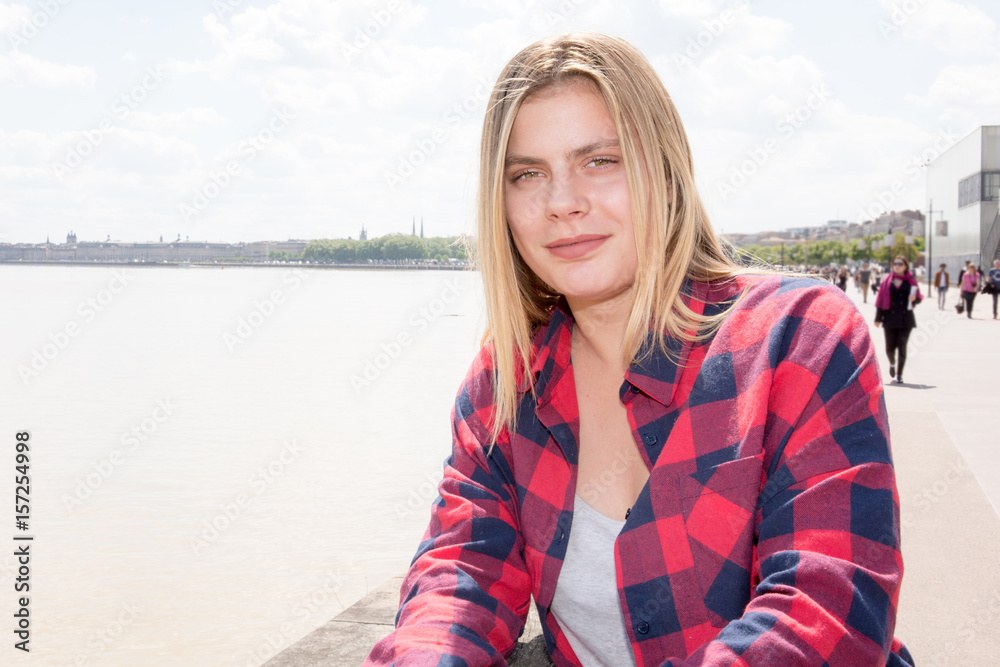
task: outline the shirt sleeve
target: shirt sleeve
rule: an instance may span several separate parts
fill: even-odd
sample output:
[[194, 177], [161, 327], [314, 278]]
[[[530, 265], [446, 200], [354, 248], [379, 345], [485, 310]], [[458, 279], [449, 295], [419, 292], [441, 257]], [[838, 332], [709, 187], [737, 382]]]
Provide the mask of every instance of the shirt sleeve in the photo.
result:
[[903, 566], [900, 549], [899, 507], [882, 386], [872, 342], [862, 317], [847, 300], [822, 289], [795, 304], [769, 354], [773, 355], [764, 463], [767, 472], [756, 509], [752, 596], [741, 617], [728, 623], [714, 639], [683, 660], [667, 660], [666, 665], [907, 665], [908, 653], [893, 637]]
[[[364, 665], [507, 665], [505, 657], [512, 652], [527, 618], [531, 586], [523, 556], [523, 539], [519, 529], [515, 487], [500, 444], [487, 456], [483, 443], [488, 440], [488, 429], [478, 415], [491, 412], [491, 405], [475, 410], [476, 397], [493, 393], [474, 390], [476, 382], [467, 378], [452, 412], [453, 450], [445, 466], [438, 497], [433, 504], [430, 523], [401, 587], [401, 598], [394, 631], [375, 646]], [[484, 368], [479, 375], [480, 379], [492, 371]]]

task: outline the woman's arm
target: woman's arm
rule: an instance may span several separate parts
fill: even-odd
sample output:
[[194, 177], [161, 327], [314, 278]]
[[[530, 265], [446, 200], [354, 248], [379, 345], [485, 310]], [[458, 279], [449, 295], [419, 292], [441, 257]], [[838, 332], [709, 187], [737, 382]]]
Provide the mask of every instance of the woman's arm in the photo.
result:
[[451, 457], [447, 459], [438, 497], [432, 505], [430, 524], [403, 581], [395, 631], [376, 645], [364, 665], [506, 665], [505, 657], [512, 651], [524, 626], [530, 599], [530, 580], [523, 558], [523, 539], [518, 527], [516, 497], [510, 468], [498, 444], [488, 458], [482, 443], [487, 439], [487, 427], [479, 418], [491, 410], [480, 389], [492, 370], [481, 366], [478, 359], [464, 385], [452, 411], [454, 445]]
[[814, 293], [814, 298], [801, 299], [794, 310], [801, 321], [791, 335], [786, 354], [775, 363], [769, 396], [765, 458], [767, 480], [759, 499], [755, 520], [754, 590], [742, 616], [729, 623], [716, 638], [686, 658], [665, 663], [675, 665], [905, 665], [892, 638], [903, 567], [899, 539], [899, 504], [889, 443], [887, 415], [872, 342], [860, 313], [841, 296]]

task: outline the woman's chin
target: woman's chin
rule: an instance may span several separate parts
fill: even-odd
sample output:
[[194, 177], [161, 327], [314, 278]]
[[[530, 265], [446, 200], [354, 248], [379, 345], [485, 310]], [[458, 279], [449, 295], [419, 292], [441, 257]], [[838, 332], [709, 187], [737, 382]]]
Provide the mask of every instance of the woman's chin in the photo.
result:
[[570, 304], [575, 303], [583, 305], [615, 301], [628, 293], [632, 285], [631, 283], [623, 285], [619, 284], [596, 284], [592, 282], [585, 285], [565, 285], [559, 290], [566, 298]]

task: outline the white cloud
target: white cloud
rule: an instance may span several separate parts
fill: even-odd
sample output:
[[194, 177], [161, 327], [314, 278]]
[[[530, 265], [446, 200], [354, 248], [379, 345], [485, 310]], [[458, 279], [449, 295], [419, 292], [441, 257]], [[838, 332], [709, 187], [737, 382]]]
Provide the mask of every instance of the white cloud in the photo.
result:
[[970, 128], [982, 125], [995, 124], [1000, 121], [1000, 57], [991, 63], [947, 66], [941, 69], [925, 95], [907, 95], [907, 102], [917, 105], [940, 109], [942, 119], [962, 124]]
[[49, 87], [68, 86], [93, 87], [97, 77], [95, 71], [90, 66], [64, 65], [44, 61], [16, 50], [0, 55], [0, 83], [45, 86]]
[[135, 129], [152, 131], [162, 133], [186, 133], [195, 132], [208, 128], [222, 126], [229, 122], [229, 119], [219, 114], [215, 108], [196, 108], [190, 107], [180, 112], [153, 113], [142, 111], [133, 111], [127, 118], [128, 124]]
[[12, 32], [17, 33], [22, 29], [25, 23], [30, 21], [31, 15], [31, 11], [29, 7], [25, 5], [0, 3], [0, 33], [7, 35]]
[[990, 53], [998, 47], [997, 25], [984, 11], [975, 6], [947, 0], [879, 0], [887, 15], [879, 23], [880, 32], [887, 38], [892, 38], [899, 31], [906, 37], [947, 53]]
[[705, 19], [712, 15], [717, 14], [728, 7], [737, 3], [720, 0], [660, 0], [658, 7], [659, 12], [663, 17], [672, 18]]

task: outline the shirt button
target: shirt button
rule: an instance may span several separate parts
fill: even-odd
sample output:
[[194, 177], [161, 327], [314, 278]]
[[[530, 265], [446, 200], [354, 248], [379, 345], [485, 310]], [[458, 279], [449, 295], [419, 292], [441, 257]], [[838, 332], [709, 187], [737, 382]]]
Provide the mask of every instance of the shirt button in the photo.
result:
[[637, 386], [633, 385], [630, 386], [630, 391], [633, 393], [638, 393], [640, 390]]
[[648, 446], [652, 446], [657, 443], [657, 439], [656, 434], [648, 433], [643, 436], [644, 443]]
[[562, 529], [560, 529], [557, 539], [557, 542], [560, 543], [562, 542], [565, 536], [565, 531]]
[[644, 621], [639, 623], [636, 627], [637, 632], [640, 634], [647, 634], [649, 630], [649, 626], [647, 622]]

